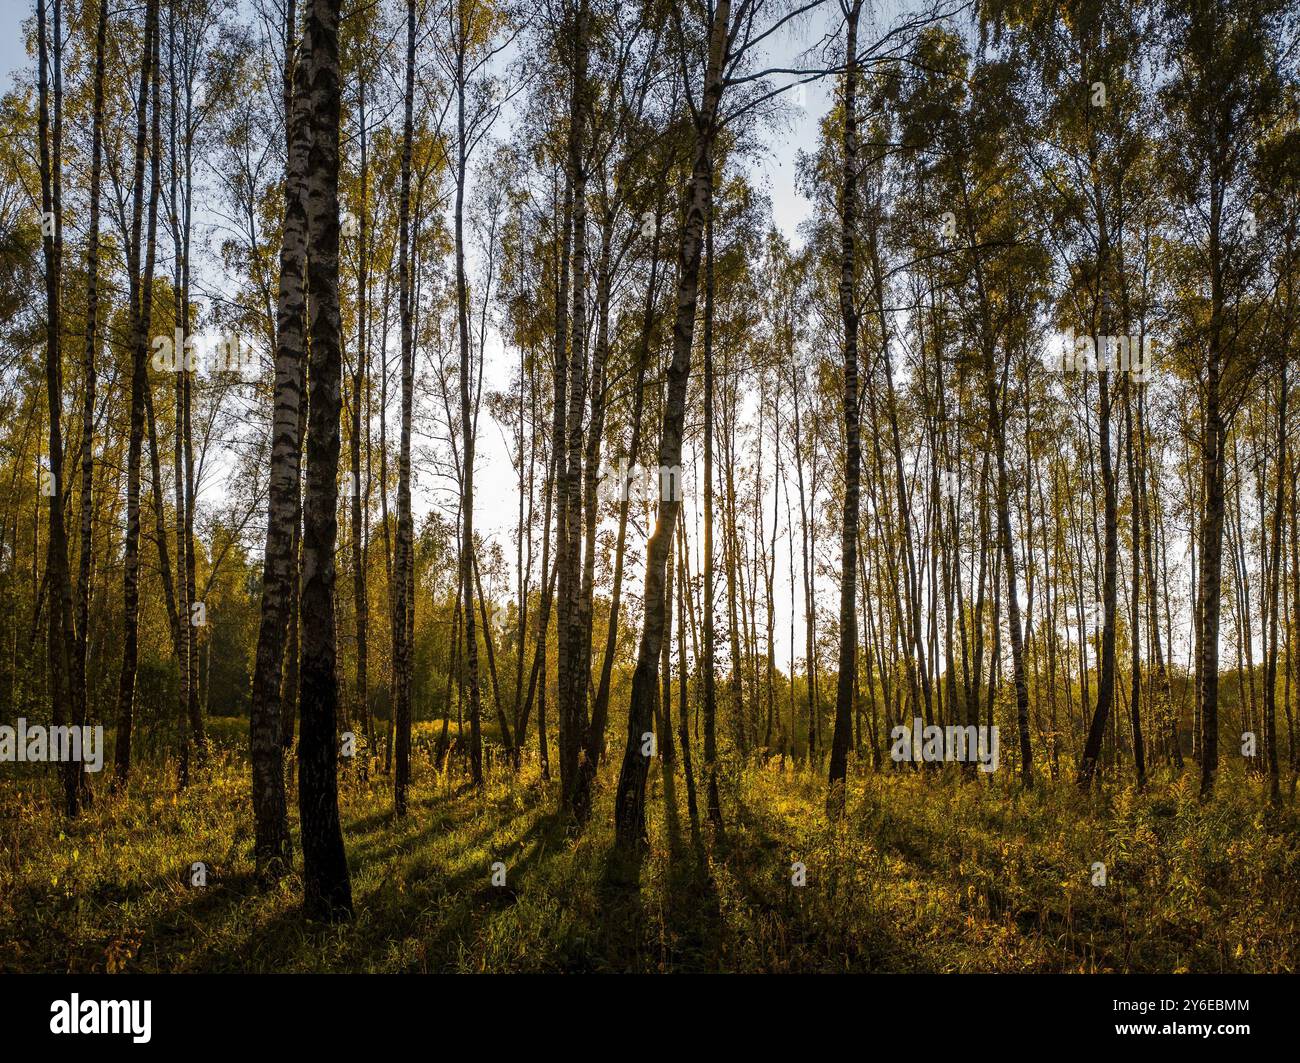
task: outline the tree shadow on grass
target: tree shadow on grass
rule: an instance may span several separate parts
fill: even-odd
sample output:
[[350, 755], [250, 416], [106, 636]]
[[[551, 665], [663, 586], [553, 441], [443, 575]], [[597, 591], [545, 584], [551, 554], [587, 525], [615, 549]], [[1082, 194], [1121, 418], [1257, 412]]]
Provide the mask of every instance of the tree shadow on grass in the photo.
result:
[[[453, 802], [458, 802], [476, 788], [470, 780], [465, 779], [446, 790], [442, 781], [435, 782], [433, 788], [412, 789], [408, 801], [408, 815], [412, 818], [418, 818], [422, 811], [435, 811], [441, 807], [450, 808]], [[346, 838], [368, 834], [391, 827], [397, 822], [393, 809], [389, 807], [354, 819], [347, 818], [345, 809], [343, 826]], [[388, 787], [391, 797], [391, 783]]]
[[[145, 925], [126, 918], [108, 932], [106, 940], [98, 940], [81, 950], [86, 959], [102, 947], [105, 955], [91, 964], [108, 962], [108, 952], [122, 948], [124, 942], [133, 942], [126, 960], [126, 970], [166, 971], [209, 968], [205, 962], [195, 963], [196, 957], [205, 956], [203, 945], [216, 929], [248, 919], [265, 893], [251, 872], [224, 873], [218, 867], [210, 870], [207, 886], [189, 885], [188, 870], [139, 880], [110, 891], [96, 890], [94, 895], [101, 904], [120, 907], [122, 914], [133, 910], [149, 914]], [[107, 907], [101, 910], [101, 917], [107, 915]]]
[[[358, 904], [358, 916], [373, 920], [377, 924], [352, 940], [344, 958], [350, 969], [363, 969], [380, 962], [394, 941], [419, 941], [420, 962], [405, 964], [408, 971], [456, 969], [492, 916], [517, 904], [521, 894], [515, 885], [548, 851], [564, 844], [564, 829], [555, 814], [533, 814], [532, 804], [509, 817], [488, 823], [474, 837], [456, 845], [456, 853], [465, 853], [523, 817], [534, 815], [531, 825], [517, 838], [511, 838], [508, 852], [502, 852], [505, 883], [495, 883], [492, 866], [468, 866], [456, 873], [444, 876], [428, 864], [401, 868], [402, 882], [396, 891], [387, 882], [366, 895]], [[445, 833], [436, 825], [423, 832], [422, 836]], [[387, 928], [400, 928], [396, 934], [387, 932]], [[413, 838], [398, 849], [417, 842]]]
[[[513, 888], [491, 886], [489, 866], [471, 866], [448, 876], [443, 869], [531, 816], [532, 824], [510, 847], [526, 849], [522, 858], [510, 860], [509, 876], [514, 879], [545, 850], [557, 833], [552, 816], [536, 814], [541, 794], [527, 791], [520, 802], [449, 803], [440, 795], [413, 795], [408, 822], [414, 831], [394, 837], [391, 815], [366, 816], [368, 832], [359, 838], [355, 821], [345, 831], [354, 891], [355, 919], [349, 923], [326, 925], [306, 921], [301, 912], [300, 883], [295, 882], [293, 899], [268, 919], [234, 933], [207, 937], [219, 942], [204, 953], [204, 963], [215, 970], [273, 969], [280, 964], [357, 971], [389, 967], [393, 949], [425, 934], [436, 917], [435, 936], [424, 939], [422, 954], [454, 957], [457, 948], [467, 947], [492, 910], [510, 906], [517, 897]], [[222, 913], [190, 907], [185, 919], [197, 924], [208, 918], [222, 919]], [[259, 894], [250, 876], [244, 896], [233, 900], [235, 906]], [[397, 856], [401, 863], [376, 881], [374, 872]], [[449, 838], [455, 841], [449, 849], [430, 856], [430, 847]], [[322, 959], [312, 965], [313, 953]]]
[[[401, 853], [411, 854], [438, 835], [454, 835], [468, 826], [482, 824], [477, 833], [457, 848], [469, 849], [519, 819], [531, 816], [545, 795], [534, 787], [518, 791], [518, 802], [488, 802], [482, 805], [473, 802], [447, 800], [443, 795], [423, 794], [413, 798], [405, 821], [396, 820], [390, 815], [367, 818], [371, 829], [363, 836], [358, 836], [357, 824], [346, 824], [344, 830], [350, 862], [355, 872], [367, 864], [380, 863]], [[423, 824], [417, 834], [393, 836], [391, 832], [405, 825]], [[457, 794], [465, 796], [474, 789], [468, 785], [457, 790]]]
[[717, 890], [702, 847], [686, 848], [670, 820], [665, 826], [670, 840], [661, 865], [654, 858], [647, 842], [630, 851], [610, 846], [605, 854], [597, 892], [597, 935], [591, 969], [634, 973], [660, 973], [674, 971], [715, 971], [721, 969], [725, 931]]
[[693, 846], [689, 853], [683, 851], [679, 859], [669, 861], [665, 875], [665, 903], [664, 918], [668, 932], [665, 962], [666, 969], [683, 972], [716, 972], [726, 970], [727, 934], [716, 883], [701, 846]]
[[752, 936], [758, 944], [759, 963], [780, 971], [913, 971], [918, 969], [916, 942], [890, 922], [854, 908], [867, 906], [867, 895], [855, 886], [851, 875], [843, 882], [836, 867], [819, 876], [806, 870], [805, 886], [795, 886], [792, 865], [801, 855], [771, 833], [763, 819], [738, 805], [731, 830], [716, 849], [756, 923]]
[[646, 847], [643, 842], [630, 851], [611, 844], [606, 851], [596, 892], [597, 909], [596, 916], [598, 930], [590, 969], [632, 973], [641, 973], [654, 968], [647, 955], [647, 921], [641, 893], [641, 874], [646, 858]]

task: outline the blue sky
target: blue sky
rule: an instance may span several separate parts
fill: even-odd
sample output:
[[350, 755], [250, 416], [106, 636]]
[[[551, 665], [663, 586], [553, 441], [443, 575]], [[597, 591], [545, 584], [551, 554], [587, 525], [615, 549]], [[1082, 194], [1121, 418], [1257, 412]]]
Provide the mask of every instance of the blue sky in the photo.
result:
[[23, 22], [34, 13], [34, 6], [26, 0], [0, 0], [0, 92], [8, 91], [12, 84], [13, 73], [27, 63], [24, 45]]
[[[798, 240], [797, 227], [809, 215], [810, 205], [794, 188], [797, 153], [813, 148], [820, 119], [828, 110], [833, 84], [830, 80], [805, 85], [800, 106], [792, 106], [783, 120], [764, 124], [756, 131], [763, 148], [745, 163], [751, 179], [770, 195], [774, 221], [791, 239]], [[15, 74], [32, 65], [25, 48], [24, 23], [34, 15], [34, 0], [0, 0], [0, 93], [12, 89]], [[476, 519], [480, 532], [508, 547], [516, 515], [517, 497], [512, 489], [476, 491]], [[834, 4], [828, 4], [823, 12], [794, 33], [782, 32], [769, 41], [764, 65], [795, 66], [795, 56], [822, 38], [836, 13]], [[500, 431], [485, 417], [481, 423], [477, 477], [479, 484], [514, 485], [514, 475]], [[502, 358], [499, 341], [488, 341], [486, 379], [488, 387], [502, 385], [511, 366], [510, 358]], [[632, 565], [629, 577], [632, 592], [639, 595], [640, 566]], [[427, 509], [435, 500], [417, 488], [417, 512]], [[639, 554], [643, 546], [644, 528], [632, 534], [629, 546]], [[778, 562], [778, 587], [790, 578], [783, 562]], [[781, 641], [788, 639], [786, 617], [777, 625]], [[788, 658], [789, 646], [780, 646], [776, 654], [783, 665]], [[796, 629], [796, 645], [802, 645], [802, 622]], [[221, 487], [215, 482], [208, 490], [220, 494]], [[688, 499], [688, 508], [694, 520], [694, 507]], [[683, 459], [691, 465], [690, 454]]]

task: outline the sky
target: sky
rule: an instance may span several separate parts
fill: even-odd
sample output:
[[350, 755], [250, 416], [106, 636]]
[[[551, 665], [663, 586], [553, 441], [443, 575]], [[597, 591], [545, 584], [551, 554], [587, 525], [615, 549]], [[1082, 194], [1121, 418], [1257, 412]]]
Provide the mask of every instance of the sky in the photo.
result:
[[[796, 189], [795, 170], [798, 153], [814, 149], [820, 121], [829, 109], [835, 85], [830, 78], [805, 84], [785, 97], [789, 105], [780, 119], [759, 124], [755, 131], [758, 148], [743, 164], [751, 181], [769, 196], [774, 224], [794, 243], [800, 243], [799, 226], [811, 213], [811, 203]], [[480, 417], [475, 500], [476, 531], [486, 539], [498, 542], [508, 559], [514, 556], [513, 536], [518, 512], [517, 475], [512, 466], [503, 432], [485, 411]], [[23, 25], [35, 11], [31, 0], [0, 0], [0, 92], [8, 92], [16, 75], [35, 66], [26, 53]], [[784, 534], [778, 543], [775, 580], [777, 645], [774, 653], [779, 666], [787, 668], [793, 646], [795, 658], [803, 657], [804, 632], [802, 608], [790, 623], [790, 578]], [[838, 18], [838, 4], [827, 3], [798, 29], [773, 36], [763, 65], [812, 65], [795, 62], [795, 58], [822, 39]], [[498, 335], [488, 337], [484, 392], [505, 387], [515, 364], [516, 352], [506, 352]], [[639, 600], [643, 576], [639, 561], [649, 529], [642, 522], [629, 529], [629, 568], [625, 578], [625, 599]], [[442, 502], [431, 476], [424, 485], [417, 476], [414, 494], [417, 517]], [[214, 477], [201, 504], [220, 505], [223, 485]], [[686, 505], [688, 526], [699, 528], [698, 500], [687, 494]], [[899, 6], [899, 0], [888, 0], [878, 6], [879, 18], [886, 21]], [[835, 543], [818, 543], [824, 560], [835, 560], [824, 553], [835, 548]], [[689, 471], [696, 457], [688, 449], [682, 460]], [[507, 114], [497, 135], [509, 137], [509, 118]], [[831, 588], [823, 586], [819, 590], [824, 603]], [[771, 514], [771, 493], [764, 510]]]
[[12, 84], [13, 74], [28, 62], [24, 46], [22, 24], [35, 10], [33, 5], [23, 0], [0, 0], [0, 91], [8, 92]]
[[[812, 82], [787, 95], [789, 105], [780, 121], [761, 124], [756, 131], [759, 148], [744, 164], [750, 179], [770, 197], [774, 222], [793, 242], [799, 242], [798, 227], [809, 214], [812, 206], [795, 188], [795, 166], [798, 153], [814, 148], [819, 121], [829, 109], [833, 83], [829, 80]], [[508, 558], [514, 557], [513, 536], [518, 510], [517, 475], [511, 465], [502, 431], [485, 412], [481, 415], [476, 470], [475, 526], [480, 535], [498, 541]], [[26, 53], [23, 26], [35, 10], [30, 0], [0, 0], [0, 91], [9, 91], [16, 75], [35, 65]], [[797, 30], [781, 32], [770, 40], [765, 65], [791, 66], [794, 57], [820, 40], [830, 26], [838, 6], [830, 2]], [[789, 660], [791, 635], [799, 657], [804, 639], [802, 616], [797, 617], [793, 633], [789, 621], [789, 573], [781, 540], [777, 546], [776, 594], [778, 610], [785, 603], [776, 620], [778, 664], [784, 667]], [[488, 340], [484, 391], [504, 387], [514, 364], [514, 353], [504, 351], [499, 336]], [[640, 556], [648, 530], [643, 524], [629, 529], [630, 568], [626, 576], [625, 596], [639, 601], [643, 573], [639, 563], [631, 564], [631, 555]], [[415, 506], [418, 515], [437, 503], [437, 499], [417, 482]], [[214, 481], [200, 504], [219, 504], [223, 486]], [[686, 498], [688, 523], [698, 527], [695, 499]], [[687, 452], [683, 463], [689, 468], [693, 459]], [[499, 134], [509, 136], [508, 121]], [[764, 509], [770, 514], [771, 502]]]
[[[795, 188], [796, 161], [799, 153], [814, 150], [820, 121], [830, 109], [833, 81], [826, 79], [802, 85], [786, 94], [789, 105], [779, 119], [756, 127], [759, 149], [744, 163], [749, 179], [770, 197], [773, 223], [794, 243], [801, 243], [797, 227], [811, 214], [812, 204]], [[514, 533], [518, 518], [517, 477], [501, 432], [485, 413], [480, 418], [476, 483], [485, 487], [476, 491], [475, 532], [499, 541], [508, 559], [514, 559]], [[783, 534], [777, 543], [774, 594], [777, 666], [785, 670], [790, 660], [792, 639], [795, 657], [802, 659], [806, 637], [801, 605], [791, 628], [788, 552]], [[765, 65], [790, 66], [794, 57], [821, 40], [838, 5], [830, 3], [798, 29], [773, 36]], [[640, 600], [645, 575], [640, 563], [650, 528], [634, 519], [628, 530], [628, 567], [624, 579], [624, 602]], [[487, 341], [485, 389], [505, 387], [518, 352], [503, 353], [499, 335]], [[692, 570], [698, 572], [700, 507], [689, 487], [684, 500], [688, 527], [692, 529]], [[682, 462], [689, 478], [693, 462], [703, 460], [691, 452], [689, 441]], [[764, 506], [765, 520], [771, 518], [771, 491]], [[601, 528], [616, 530], [616, 519], [607, 518]], [[658, 426], [646, 426], [653, 445]], [[766, 475], [771, 476], [770, 453], [765, 457]], [[775, 78], [774, 84], [791, 83], [791, 78]]]

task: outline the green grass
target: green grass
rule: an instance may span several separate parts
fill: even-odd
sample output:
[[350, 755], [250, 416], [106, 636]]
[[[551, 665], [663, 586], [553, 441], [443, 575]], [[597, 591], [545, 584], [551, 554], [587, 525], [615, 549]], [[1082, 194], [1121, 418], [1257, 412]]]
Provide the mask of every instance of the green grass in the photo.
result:
[[[356, 908], [353, 922], [328, 927], [303, 921], [297, 874], [264, 892], [253, 881], [249, 780], [240, 720], [216, 726], [212, 764], [199, 781], [177, 794], [169, 765], [139, 765], [127, 796], [112, 797], [100, 775], [93, 807], [74, 824], [61, 820], [50, 774], [0, 775], [0, 970], [5, 971], [1295, 971], [1300, 940], [1300, 825], [1294, 805], [1270, 812], [1261, 803], [1259, 782], [1225, 772], [1215, 800], [1198, 804], [1191, 775], [1156, 781], [1145, 794], [1108, 787], [1085, 803], [1067, 782], [1022, 794], [1009, 776], [965, 782], [955, 773], [896, 772], [852, 778], [845, 821], [828, 823], [821, 777], [757, 763], [722, 778], [725, 834], [693, 841], [680, 773], [670, 809], [659, 770], [651, 771], [651, 846], [637, 867], [612, 860], [612, 766], [603, 767], [592, 822], [576, 837], [554, 818], [558, 787], [527, 761], [518, 779], [499, 766], [481, 792], [468, 786], [458, 767], [439, 776], [418, 743], [410, 816], [397, 823], [382, 765], [352, 764], [341, 780], [342, 813]], [[212, 869], [205, 889], [188, 885], [194, 860]], [[505, 889], [489, 881], [494, 860], [508, 865]], [[806, 865], [807, 885], [791, 885], [791, 864]], [[1106, 863], [1106, 886], [1091, 885], [1095, 861]]]

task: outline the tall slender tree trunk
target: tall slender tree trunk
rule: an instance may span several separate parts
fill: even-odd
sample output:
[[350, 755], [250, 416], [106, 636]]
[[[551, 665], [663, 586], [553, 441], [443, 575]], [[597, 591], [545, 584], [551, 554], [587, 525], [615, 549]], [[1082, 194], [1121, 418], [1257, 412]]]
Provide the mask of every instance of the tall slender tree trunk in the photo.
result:
[[[994, 366], [995, 339], [991, 319], [990, 303], [980, 256], [975, 254], [974, 269], [983, 323], [985, 396], [996, 464], [996, 500], [1000, 565], [1006, 572], [1008, 622], [1016, 700], [1022, 783], [1027, 789], [1033, 786], [1032, 748], [1029, 727], [1027, 686], [1016, 561], [1010, 517], [1010, 494], [1006, 449], [1006, 384], [1011, 364], [1011, 351], [1005, 353], [1000, 382]], [[995, 587], [993, 624], [994, 648], [989, 677], [987, 713], [987, 726], [992, 727], [993, 695], [996, 688], [1000, 642], [1000, 583], [999, 564], [995, 563], [994, 582]], [[977, 642], [975, 674], [978, 678], [982, 650]], [[963, 200], [969, 200], [964, 185]], [[982, 601], [976, 616], [982, 616]]]
[[1079, 786], [1088, 788], [1096, 771], [1114, 697], [1115, 663], [1115, 617], [1117, 597], [1117, 571], [1118, 555], [1116, 486], [1111, 447], [1111, 411], [1110, 370], [1100, 369], [1098, 375], [1100, 400], [1099, 445], [1104, 498], [1103, 627], [1096, 702], [1079, 771]]
[[[395, 574], [398, 590], [394, 599], [395, 617], [394, 685], [395, 689], [396, 763], [394, 781], [395, 813], [401, 817], [407, 813], [412, 723], [411, 702], [412, 649], [408, 635], [409, 628], [407, 587], [413, 562], [413, 530], [410, 481], [414, 353], [413, 349], [412, 302], [414, 287], [411, 264], [410, 215], [415, 63], [415, 0], [408, 0], [406, 16], [407, 40], [399, 205], [399, 262], [398, 277], [401, 343], [401, 416], [398, 477]], [[458, 298], [461, 278], [460, 239], [460, 190], [458, 185], [457, 212]], [[466, 616], [467, 629], [472, 639], [473, 627], [471, 583], [463, 582], [471, 607]], [[467, 394], [466, 368], [462, 338], [462, 394]], [[462, 508], [468, 512], [473, 496], [462, 496]]]
[[338, 471], [340, 444], [341, 327], [339, 301], [339, 128], [341, 101], [338, 37], [340, 0], [313, 0], [307, 15], [304, 38], [309, 73], [311, 130], [306, 183], [307, 232], [312, 252], [306, 269], [310, 308], [309, 418], [307, 440], [307, 486], [304, 501], [301, 608], [303, 626], [313, 637], [303, 642], [300, 679], [299, 801], [303, 854], [304, 909], [308, 917], [331, 920], [352, 915], [351, 887], [339, 818], [337, 786], [337, 722], [339, 687], [336, 665], [335, 605]]
[[[178, 732], [181, 737], [181, 786], [188, 785], [190, 751], [199, 735], [186, 732], [193, 727], [189, 717], [191, 687], [195, 679], [191, 671], [190, 641], [193, 633], [188, 583], [185, 577], [188, 540], [186, 534], [186, 514], [187, 502], [184, 459], [186, 390], [189, 370], [186, 343], [188, 332], [188, 309], [184, 281], [184, 248], [181, 231], [181, 213], [178, 202], [178, 110], [180, 97], [176, 66], [176, 11], [174, 5], [168, 8], [169, 152], [169, 191], [170, 225], [173, 248], [173, 334], [177, 343], [174, 388], [175, 409], [173, 447], [174, 524], [176, 547], [176, 651], [179, 677]], [[156, 470], [158, 451], [151, 431], [152, 452]], [[161, 497], [161, 485], [156, 483], [155, 496], [156, 504]], [[162, 524], [162, 507], [158, 504], [158, 521]], [[165, 533], [159, 536], [160, 544], [165, 543]]]
[[[620, 496], [613, 582], [605, 650], [592, 714], [594, 731], [596, 720], [600, 723], [602, 755], [604, 744], [604, 722], [607, 717], [613, 666], [616, 649], [625, 558], [626, 536], [630, 508], [632, 487], [630, 474], [624, 477]], [[627, 457], [630, 466], [637, 466], [640, 454], [645, 392], [645, 377], [649, 363], [651, 335], [654, 323], [661, 235], [662, 211], [658, 210], [654, 219], [655, 227], [650, 250], [650, 269], [643, 311], [636, 365], [631, 433]]]
[[77, 585], [76, 650], [74, 681], [85, 693], [88, 649], [88, 632], [93, 553], [93, 487], [94, 479], [93, 444], [97, 374], [99, 260], [105, 65], [108, 12], [108, 0], [98, 0], [94, 76], [90, 191], [87, 260], [87, 295], [85, 344], [83, 350], [83, 386], [82, 407], [79, 576]]
[[390, 649], [389, 702], [386, 724], [385, 753], [385, 774], [391, 774], [394, 748], [394, 729], [395, 677], [392, 663], [395, 659], [400, 641], [397, 625], [394, 564], [388, 495], [389, 474], [388, 470], [387, 425], [388, 391], [388, 354], [389, 310], [392, 268], [385, 271], [385, 283], [383, 301], [383, 321], [381, 340], [379, 347], [380, 373], [380, 400], [379, 407], [380, 429], [380, 507], [385, 575], [385, 586], [388, 603]]
[[716, 704], [715, 561], [714, 538], [714, 418], [713, 309], [714, 281], [713, 230], [713, 161], [711, 151], [706, 174], [704, 232], [705, 304], [703, 318], [704, 457], [703, 600], [703, 660], [701, 664], [703, 679], [704, 750], [703, 757], [708, 815], [715, 829], [723, 828], [717, 781]]
[[830, 754], [828, 809], [834, 815], [844, 811], [848, 751], [851, 744], [856, 670], [857, 628], [856, 603], [860, 460], [858, 413], [857, 314], [854, 297], [855, 263], [854, 237], [857, 169], [856, 105], [857, 31], [862, 0], [852, 0], [846, 19], [846, 50], [843, 105], [843, 165], [841, 199], [841, 251], [839, 301], [844, 334], [842, 411], [845, 435], [844, 495], [841, 537], [840, 637], [835, 721]]
[[[152, 152], [147, 251], [143, 274], [140, 269], [142, 221], [145, 195], [144, 164], [148, 141], [147, 120], [154, 80], [152, 73], [158, 33], [158, 0], [147, 0], [144, 41], [139, 88], [133, 187], [132, 228], [128, 256], [131, 308], [131, 400], [126, 493], [126, 530], [123, 555], [123, 620], [122, 665], [119, 678], [117, 730], [115, 752], [115, 786], [124, 787], [129, 777], [138, 643], [139, 593], [140, 487], [147, 381], [146, 363], [152, 307], [152, 284], [158, 189], [159, 151]], [[155, 118], [159, 101], [154, 98]]]
[[457, 3], [457, 63], [457, 162], [455, 208], [455, 260], [460, 368], [459, 376], [463, 469], [461, 483], [462, 532], [460, 565], [465, 597], [464, 619], [465, 654], [469, 691], [471, 738], [471, 774], [475, 786], [483, 783], [481, 723], [481, 704], [472, 563], [475, 548], [473, 535], [475, 437], [470, 395], [470, 331], [464, 243], [464, 199], [468, 147], [465, 110], [466, 79], [467, 23], [463, 3]]
[[1131, 375], [1126, 381], [1125, 396], [1126, 446], [1131, 514], [1130, 536], [1132, 549], [1130, 615], [1130, 716], [1136, 777], [1139, 789], [1146, 784], [1146, 761], [1140, 709], [1140, 695], [1142, 683], [1140, 650], [1141, 640], [1140, 598], [1141, 578], [1141, 512], [1139, 484], [1140, 480], [1134, 439], [1133, 402], [1134, 379]]
[[[554, 336], [553, 341], [553, 383], [554, 389], [551, 432], [552, 470], [550, 492], [554, 497], [555, 523], [555, 582], [558, 588], [555, 596], [557, 647], [567, 638], [569, 605], [565, 595], [558, 593], [559, 575], [567, 549], [567, 525], [562, 478], [565, 474], [566, 419], [568, 384], [568, 303], [573, 207], [573, 180], [571, 172], [566, 168], [560, 239], [560, 264], [556, 287]], [[544, 771], [549, 778], [547, 743], [545, 731], [546, 649], [547, 608], [552, 596], [548, 594], [543, 597], [543, 614], [539, 636], [542, 689], [539, 704], [539, 743], [542, 753]], [[564, 788], [562, 781], [562, 805]]]
[[[693, 838], [699, 840], [699, 817], [696, 784], [691, 755], [691, 742], [688, 709], [688, 678], [686, 649], [687, 571], [684, 516], [679, 510], [676, 531], [679, 565], [679, 573], [677, 581], [678, 621], [678, 691], [679, 709], [678, 736], [687, 788], [688, 812]], [[670, 708], [666, 713], [670, 718]]]
[[[37, 0], [37, 16], [39, 80], [38, 127], [42, 206], [42, 229], [46, 292], [46, 346], [45, 369], [48, 405], [49, 478], [46, 485], [49, 501], [49, 531], [46, 566], [50, 600], [48, 627], [49, 692], [54, 725], [63, 725], [71, 712], [71, 724], [79, 727], [84, 719], [84, 706], [73, 665], [77, 658], [77, 640], [73, 618], [73, 600], [64, 509], [62, 419], [61, 310], [62, 213], [61, 192], [62, 33], [60, 0], [54, 0], [52, 36], [53, 50], [54, 119], [52, 132], [50, 120], [50, 66], [44, 0]], [[70, 819], [79, 813], [85, 786], [80, 763], [66, 759], [60, 766], [65, 812]]]
[[[793, 434], [791, 444], [795, 459], [800, 518], [800, 557], [804, 602], [805, 640], [805, 688], [808, 716], [806, 758], [810, 766], [816, 754], [815, 702], [816, 628], [814, 580], [812, 569], [813, 548], [810, 532], [810, 509], [804, 471], [803, 448], [806, 444], [802, 433], [801, 414], [798, 390], [798, 365], [792, 361], [790, 366], [792, 391], [794, 402]], [[792, 662], [791, 689], [792, 693], [790, 745], [792, 761], [797, 733], [793, 697], [793, 666]]]
[[[589, 686], [593, 646], [595, 565], [599, 494], [598, 486], [601, 448], [607, 401], [607, 366], [609, 353], [610, 279], [611, 244], [613, 229], [613, 211], [607, 211], [601, 225], [601, 246], [597, 261], [596, 334], [595, 354], [591, 390], [591, 416], [585, 442], [583, 486], [584, 545], [579, 611], [584, 668], [583, 679], [584, 687]], [[579, 788], [584, 794], [581, 803], [589, 809], [591, 791], [600, 759], [604, 753], [608, 700], [603, 705], [596, 701], [586, 732], [585, 748], [580, 771], [584, 778]]]
[[[295, 728], [300, 685], [302, 550], [302, 497], [305, 462], [303, 458], [309, 413], [309, 397], [307, 387], [307, 353], [304, 345], [302, 359], [302, 378], [300, 383], [297, 428], [296, 436], [299, 456], [299, 471], [292, 484], [293, 531], [290, 551], [290, 567], [287, 644], [284, 651], [283, 678], [281, 686], [280, 742], [287, 756], [294, 748]], [[305, 290], [306, 264], [304, 259], [302, 281], [303, 288], [302, 335], [306, 336], [307, 305], [309, 301]]]
[[359, 98], [360, 200], [357, 232], [358, 246], [357, 307], [358, 327], [356, 367], [352, 375], [353, 404], [350, 443], [352, 505], [351, 524], [355, 629], [357, 644], [356, 673], [356, 711], [369, 744], [373, 745], [374, 737], [369, 701], [368, 658], [369, 609], [367, 583], [367, 545], [365, 541], [365, 528], [369, 499], [369, 483], [364, 496], [361, 487], [362, 392], [368, 387], [369, 336], [367, 219], [368, 215], [368, 170], [366, 90], [366, 73], [362, 68], [359, 72]]
[[1288, 403], [1288, 366], [1283, 358], [1280, 373], [1278, 408], [1277, 450], [1270, 554], [1271, 562], [1267, 570], [1268, 585], [1267, 592], [1268, 621], [1263, 709], [1263, 719], [1269, 781], [1269, 801], [1276, 806], [1281, 800], [1277, 745], [1276, 704], [1279, 592], [1284, 565], [1283, 522], [1286, 494], [1286, 471], [1288, 467], [1287, 415]]
[[[693, 164], [680, 245], [672, 362], [669, 366], [658, 463], [662, 469], [680, 469], [686, 396], [695, 319], [703, 232], [711, 183], [714, 141], [726, 59], [731, 10], [730, 0], [718, 0], [710, 27], [708, 59], [695, 138]], [[655, 527], [647, 548], [644, 623], [634, 672], [628, 718], [627, 742], [617, 788], [615, 808], [616, 845], [624, 852], [639, 847], [645, 840], [645, 785], [649, 767], [648, 758], [641, 755], [641, 736], [651, 725], [658, 683], [659, 658], [665, 623], [665, 567], [680, 503], [680, 485], [672, 484], [666, 498], [662, 485]]]
[[576, 0], [570, 32], [573, 61], [568, 143], [568, 169], [573, 191], [571, 350], [568, 363], [567, 408], [560, 445], [568, 449], [560, 468], [559, 513], [565, 527], [562, 548], [558, 550], [558, 595], [564, 605], [559, 625], [558, 678], [560, 769], [563, 808], [577, 824], [585, 823], [590, 811], [591, 778], [582, 765], [587, 743], [587, 694], [591, 663], [584, 656], [583, 620], [581, 604], [583, 420], [587, 386], [586, 353], [588, 331], [586, 298], [587, 276], [587, 173], [583, 150], [589, 113], [587, 75], [589, 52], [590, 14], [587, 0]]
[[[300, 430], [306, 342], [306, 292], [304, 286], [308, 239], [305, 185], [312, 130], [309, 118], [309, 56], [296, 54], [296, 10], [291, 0], [285, 18], [285, 115], [289, 122], [284, 201], [284, 217], [277, 306], [277, 334], [267, 535], [264, 555], [262, 600], [250, 713], [250, 748], [255, 836], [254, 851], [258, 874], [266, 880], [284, 874], [292, 861], [282, 755], [282, 676], [286, 628], [290, 620], [290, 596], [298, 578], [295, 544], [298, 538], [301, 443]], [[285, 715], [292, 721], [292, 706]]]
[[[1136, 415], [1136, 428], [1138, 435], [1140, 470], [1138, 484], [1142, 516], [1143, 556], [1148, 608], [1150, 615], [1150, 639], [1156, 670], [1156, 719], [1165, 721], [1161, 727], [1167, 728], [1171, 755], [1177, 768], [1181, 771], [1184, 763], [1181, 745], [1178, 708], [1174, 705], [1169, 677], [1161, 641], [1155, 560], [1156, 540], [1152, 530], [1152, 507], [1151, 490], [1148, 485], [1148, 476], [1154, 476], [1148, 449], [1144, 410], [1145, 404], [1145, 389], [1139, 387]], [[1172, 655], [1172, 644], [1168, 646]]]

